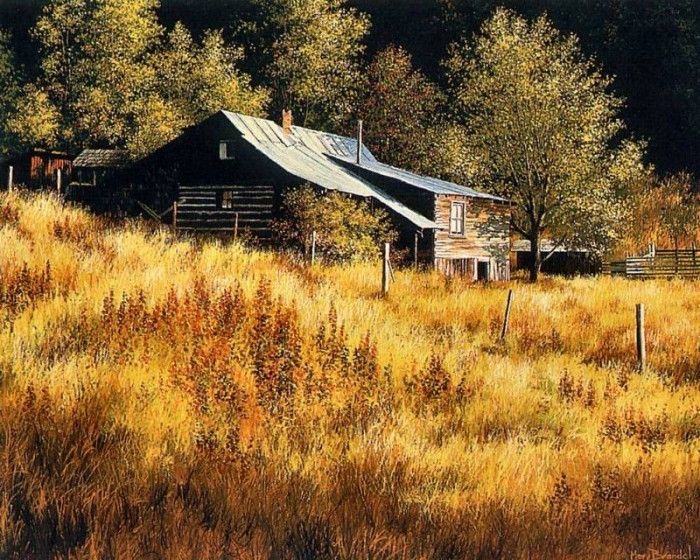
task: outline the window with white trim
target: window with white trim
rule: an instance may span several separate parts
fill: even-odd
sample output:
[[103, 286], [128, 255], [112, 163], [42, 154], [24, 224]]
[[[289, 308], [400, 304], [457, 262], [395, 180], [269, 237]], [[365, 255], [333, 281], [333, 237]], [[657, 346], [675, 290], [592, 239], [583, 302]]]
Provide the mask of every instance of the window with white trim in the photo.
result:
[[464, 202], [452, 202], [451, 206], [450, 223], [450, 233], [457, 235], [464, 235], [464, 216], [465, 206]]
[[234, 159], [234, 150], [233, 141], [227, 140], [221, 140], [219, 144], [219, 156], [220, 160], [229, 160]]

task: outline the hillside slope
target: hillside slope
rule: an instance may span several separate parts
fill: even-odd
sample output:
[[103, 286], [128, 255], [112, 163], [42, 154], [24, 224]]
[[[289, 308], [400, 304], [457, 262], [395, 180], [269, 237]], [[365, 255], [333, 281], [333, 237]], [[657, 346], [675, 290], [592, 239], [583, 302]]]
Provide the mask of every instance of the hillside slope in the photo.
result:
[[[179, 238], [137, 223], [110, 224], [50, 197], [13, 193], [0, 195], [0, 558], [436, 558], [628, 558], [631, 552], [700, 550], [700, 346], [700, 289], [684, 281], [635, 283], [614, 279], [547, 280], [536, 286], [516, 283], [510, 335], [505, 344], [497, 341], [507, 285], [474, 286], [428, 274], [399, 271], [388, 299], [378, 298], [379, 264], [306, 268], [285, 257], [233, 245]], [[634, 303], [647, 303], [650, 372], [634, 372]]]

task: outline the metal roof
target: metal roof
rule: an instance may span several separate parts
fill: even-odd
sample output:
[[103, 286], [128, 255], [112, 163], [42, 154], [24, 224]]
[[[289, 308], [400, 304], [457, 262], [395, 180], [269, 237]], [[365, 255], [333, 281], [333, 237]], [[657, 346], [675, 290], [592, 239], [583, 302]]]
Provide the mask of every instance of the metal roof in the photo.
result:
[[[438, 227], [435, 222], [409, 208], [383, 191], [339, 164], [331, 156], [343, 158], [355, 157], [358, 142], [354, 139], [300, 127], [293, 126], [291, 134], [285, 133], [281, 126], [269, 120], [223, 111], [224, 114], [250, 144], [289, 173], [306, 181], [324, 188], [363, 197], [373, 198], [419, 227], [425, 229], [434, 229]], [[377, 162], [370, 151], [363, 145], [362, 149], [363, 161]]]
[[365, 169], [388, 178], [392, 178], [413, 186], [436, 194], [453, 195], [458, 195], [504, 202], [508, 202], [507, 199], [479, 191], [462, 185], [430, 177], [417, 174], [395, 167], [382, 163], [375, 159], [369, 160], [363, 160], [361, 165], [357, 164], [354, 157], [350, 159], [346, 157], [341, 157], [335, 156], [344, 164], [352, 169], [353, 168]]
[[126, 166], [129, 161], [128, 153], [126, 150], [110, 149], [85, 149], [77, 156], [73, 162], [74, 167], [95, 168], [118, 168]]

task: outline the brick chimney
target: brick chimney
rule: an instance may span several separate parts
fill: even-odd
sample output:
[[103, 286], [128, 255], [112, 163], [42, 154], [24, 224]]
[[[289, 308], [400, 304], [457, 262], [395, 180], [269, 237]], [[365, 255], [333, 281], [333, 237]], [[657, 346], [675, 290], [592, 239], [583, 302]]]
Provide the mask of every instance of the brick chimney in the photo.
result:
[[292, 134], [292, 126], [293, 118], [291, 110], [282, 110], [282, 127], [285, 134]]

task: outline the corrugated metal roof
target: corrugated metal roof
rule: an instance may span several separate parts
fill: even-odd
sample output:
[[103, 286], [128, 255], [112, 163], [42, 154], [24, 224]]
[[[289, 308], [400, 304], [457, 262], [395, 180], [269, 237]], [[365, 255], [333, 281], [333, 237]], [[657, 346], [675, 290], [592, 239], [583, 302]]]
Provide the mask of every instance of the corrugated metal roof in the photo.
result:
[[373, 160], [363, 160], [361, 166], [357, 165], [354, 158], [338, 157], [345, 165], [351, 168], [359, 167], [386, 177], [392, 178], [419, 188], [425, 190], [438, 194], [452, 194], [505, 202], [509, 202], [507, 199], [475, 190], [465, 186], [450, 182], [426, 176], [420, 175]]
[[73, 162], [74, 167], [95, 168], [118, 168], [126, 166], [129, 161], [128, 153], [126, 150], [110, 149], [85, 149], [77, 156]]
[[[333, 160], [330, 156], [349, 158], [355, 156], [358, 141], [354, 139], [294, 126], [291, 134], [286, 134], [280, 126], [269, 120], [223, 111], [224, 115], [230, 120], [246, 140], [262, 153], [291, 174], [304, 180], [324, 188], [363, 197], [373, 198], [419, 227], [425, 229], [434, 229], [438, 227], [436, 223], [411, 209]], [[367, 148], [363, 146], [363, 161], [376, 162], [375, 158]]]

